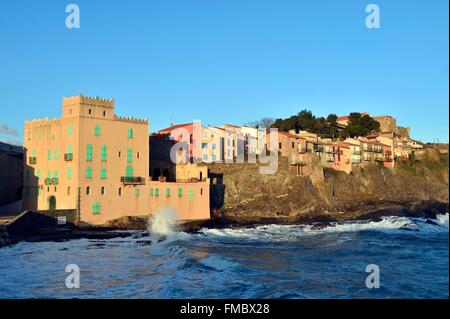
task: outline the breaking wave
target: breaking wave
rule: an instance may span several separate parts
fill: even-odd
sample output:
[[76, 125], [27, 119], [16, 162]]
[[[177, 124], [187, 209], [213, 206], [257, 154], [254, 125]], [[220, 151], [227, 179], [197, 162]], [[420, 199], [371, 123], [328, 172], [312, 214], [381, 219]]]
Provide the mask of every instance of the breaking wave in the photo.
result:
[[449, 214], [438, 215], [436, 219], [416, 218], [400, 217], [392, 216], [384, 217], [378, 221], [357, 221], [337, 223], [332, 223], [325, 225], [276, 225], [276, 224], [257, 226], [252, 228], [203, 229], [199, 231], [201, 236], [220, 237], [226, 237], [256, 240], [287, 241], [296, 239], [303, 236], [312, 236], [327, 233], [337, 233], [367, 231], [374, 231], [394, 233], [417, 233], [421, 234], [425, 233], [448, 232], [449, 228], [448, 222]]

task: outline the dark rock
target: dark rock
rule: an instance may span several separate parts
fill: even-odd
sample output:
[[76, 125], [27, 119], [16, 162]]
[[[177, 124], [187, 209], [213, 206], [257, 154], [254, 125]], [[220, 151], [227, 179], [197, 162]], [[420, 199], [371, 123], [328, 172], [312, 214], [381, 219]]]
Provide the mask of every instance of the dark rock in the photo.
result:
[[105, 227], [120, 230], [146, 230], [147, 228], [148, 219], [144, 217], [128, 216], [124, 216], [117, 219], [111, 220], [109, 221], [104, 225]]

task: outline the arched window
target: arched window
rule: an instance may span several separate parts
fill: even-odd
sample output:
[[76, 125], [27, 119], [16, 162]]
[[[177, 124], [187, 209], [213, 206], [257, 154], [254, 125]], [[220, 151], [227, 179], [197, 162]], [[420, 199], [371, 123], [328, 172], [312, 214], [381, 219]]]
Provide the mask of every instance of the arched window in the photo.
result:
[[101, 195], [104, 195], [105, 193], [105, 187], [101, 187]]
[[119, 188], [118, 191], [118, 195], [121, 196], [122, 194], [122, 188]]
[[90, 187], [88, 187], [90, 186], [86, 187], [86, 195], [89, 195], [90, 193]]
[[94, 202], [92, 206], [92, 213], [95, 215], [100, 214], [100, 203], [98, 202]]

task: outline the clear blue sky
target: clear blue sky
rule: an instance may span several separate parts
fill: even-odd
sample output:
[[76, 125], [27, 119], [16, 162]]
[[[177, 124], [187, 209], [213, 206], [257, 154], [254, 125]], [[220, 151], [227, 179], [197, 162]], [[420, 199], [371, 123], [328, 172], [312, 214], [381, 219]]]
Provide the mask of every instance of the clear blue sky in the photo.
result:
[[[368, 111], [375, 115], [389, 114], [397, 117], [399, 125], [410, 126], [413, 138], [430, 141], [437, 137], [442, 142], [448, 142], [449, 93], [448, 8], [448, 0], [419, 1], [415, 0], [364, 1], [356, 0], [291, 0], [206, 0], [114, 1], [94, 0], [44, 1], [2, 0], [0, 9], [0, 140], [22, 141], [24, 120], [43, 116], [60, 117], [62, 97], [80, 94], [116, 99], [116, 113], [151, 119], [151, 132], [168, 126], [170, 116], [175, 124], [200, 119], [204, 124], [245, 123], [266, 116], [275, 118], [291, 116], [306, 107], [322, 117], [330, 113], [345, 114], [352, 111]], [[381, 11], [381, 30], [365, 28], [365, 6], [371, 2], [379, 4]], [[81, 13], [81, 29], [70, 30], [65, 27], [65, 6], [70, 3], [78, 3]]]

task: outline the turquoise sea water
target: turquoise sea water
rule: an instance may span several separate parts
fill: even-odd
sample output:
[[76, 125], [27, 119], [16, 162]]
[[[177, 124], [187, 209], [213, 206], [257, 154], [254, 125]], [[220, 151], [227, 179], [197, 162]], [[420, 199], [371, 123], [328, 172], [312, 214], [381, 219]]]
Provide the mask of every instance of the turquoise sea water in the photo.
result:
[[[0, 249], [0, 298], [448, 298], [449, 281], [448, 276], [448, 215], [440, 215], [437, 220], [414, 219], [387, 217], [378, 222], [356, 222], [331, 226], [320, 230], [315, 230], [308, 226], [267, 225], [253, 228], [215, 229], [204, 229], [195, 235], [168, 231], [166, 239], [157, 244], [151, 244], [146, 232], [130, 232], [130, 237], [110, 240], [76, 240], [64, 242], [20, 243], [14, 246]], [[80, 289], [70, 289], [66, 288], [66, 267], [71, 263], [80, 267]], [[365, 271], [368, 264], [377, 264], [380, 270], [380, 289], [367, 289], [365, 282], [368, 275]]]

